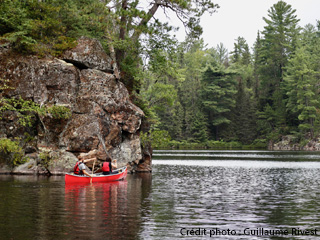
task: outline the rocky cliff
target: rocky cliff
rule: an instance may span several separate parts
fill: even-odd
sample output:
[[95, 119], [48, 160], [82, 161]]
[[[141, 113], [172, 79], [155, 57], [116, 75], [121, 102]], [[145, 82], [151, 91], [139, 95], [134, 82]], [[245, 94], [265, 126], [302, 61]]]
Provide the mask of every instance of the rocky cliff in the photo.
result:
[[[71, 110], [71, 117], [64, 119], [58, 119], [48, 114], [44, 116], [33, 116], [33, 127], [23, 127], [18, 123], [16, 113], [7, 111], [3, 115], [0, 124], [0, 138], [10, 138], [19, 137], [23, 140], [25, 153], [28, 158], [28, 162], [14, 169], [13, 172], [24, 173], [41, 173], [49, 170], [52, 174], [60, 174], [73, 168], [79, 154], [95, 157], [101, 161], [110, 157], [118, 160], [118, 166], [126, 165], [132, 170], [151, 171], [151, 159], [143, 157], [139, 136], [142, 120], [144, 116], [144, 112], [130, 101], [128, 92], [121, 80], [115, 78], [112, 67], [112, 60], [105, 52], [100, 43], [96, 40], [85, 38], [80, 38], [76, 47], [66, 52], [60, 59], [47, 57], [39, 59], [35, 56], [24, 56], [15, 54], [8, 48], [1, 48], [0, 53], [0, 78], [10, 80], [9, 85], [13, 88], [1, 93], [0, 97], [11, 97], [20, 96], [24, 99], [32, 100], [41, 106], [63, 106]], [[39, 158], [39, 153], [45, 153], [50, 159], [48, 166], [44, 167]]]

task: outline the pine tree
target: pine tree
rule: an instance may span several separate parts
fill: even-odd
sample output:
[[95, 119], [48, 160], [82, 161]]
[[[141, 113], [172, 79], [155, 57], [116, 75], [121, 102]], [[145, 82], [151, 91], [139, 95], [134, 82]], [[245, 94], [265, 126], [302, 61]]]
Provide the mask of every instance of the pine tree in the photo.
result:
[[253, 99], [253, 89], [255, 85], [253, 79], [253, 68], [251, 62], [251, 56], [248, 45], [245, 39], [241, 37], [239, 37], [234, 45], [234, 50], [231, 54], [232, 62], [233, 63], [230, 67], [233, 71], [237, 73], [234, 77], [237, 82], [237, 92], [235, 98], [236, 103], [234, 107], [231, 112], [231, 116], [232, 122], [229, 127], [229, 136], [230, 140], [236, 140], [246, 144], [251, 143], [254, 139], [256, 135], [256, 126], [255, 122], [256, 118], [255, 113], [256, 110], [255, 105], [255, 99]]
[[[183, 126], [183, 131], [184, 139], [187, 139], [191, 141], [204, 141], [205, 137], [201, 137], [198, 133], [207, 131], [206, 124], [207, 126], [206, 120], [203, 116], [202, 110], [201, 109], [200, 98], [199, 98], [201, 86], [201, 78], [202, 70], [206, 65], [209, 60], [209, 58], [206, 50], [204, 50], [204, 43], [202, 39], [198, 40], [190, 40], [188, 37], [185, 42], [181, 46], [184, 50], [182, 54], [183, 56], [180, 61], [181, 66], [183, 70], [184, 79], [178, 87], [179, 91], [179, 101], [183, 107], [184, 113]], [[202, 135], [206, 137], [206, 134]]]
[[293, 10], [291, 6], [283, 1], [279, 1], [278, 3], [274, 4], [268, 12], [269, 19], [263, 18], [267, 25], [262, 33], [263, 37], [261, 41], [259, 70], [260, 82], [260, 107], [261, 111], [265, 106], [269, 105], [275, 114], [274, 121], [274, 125], [278, 127], [282, 127], [286, 125], [286, 117], [285, 104], [283, 100], [285, 97], [285, 93], [283, 90], [283, 79], [285, 68], [290, 57], [294, 54], [299, 28], [297, 25], [299, 21], [295, 14], [296, 10]]
[[260, 77], [259, 70], [261, 67], [261, 41], [260, 34], [259, 30], [257, 36], [254, 46], [253, 50], [254, 48], [253, 59], [254, 57], [253, 72], [254, 83], [253, 85], [254, 91], [254, 95], [255, 99], [258, 99], [260, 94], [259, 92], [260, 86]]
[[253, 98], [253, 90], [246, 88], [243, 78], [239, 77], [237, 89], [236, 100], [236, 105], [233, 111], [235, 116], [233, 121], [234, 129], [235, 134], [240, 142], [247, 144], [251, 143], [255, 138], [257, 134], [256, 127], [256, 109], [255, 102]]
[[191, 132], [191, 137], [193, 138], [189, 139], [196, 142], [206, 142], [208, 139], [207, 120], [202, 111], [196, 109], [193, 113], [192, 119]]
[[232, 63], [237, 63], [243, 65], [249, 65], [251, 61], [251, 55], [249, 49], [249, 47], [246, 41], [243, 37], [238, 37], [236, 41], [236, 43], [234, 43], [234, 50], [231, 52], [232, 56]]
[[206, 69], [203, 74], [202, 81], [203, 81], [201, 93], [201, 97], [203, 106], [208, 116], [208, 119], [210, 124], [211, 134], [215, 139], [219, 139], [219, 128], [224, 125], [228, 125], [230, 122], [230, 118], [228, 115], [232, 108], [235, 104], [235, 100], [233, 98], [236, 91], [236, 83], [233, 77], [232, 78], [233, 72], [227, 72], [222, 66], [214, 67], [209, 65]]
[[317, 130], [319, 122], [319, 114], [320, 102], [318, 89], [320, 68], [319, 62], [320, 58], [319, 49], [320, 51], [320, 36], [318, 36], [315, 28], [311, 25], [307, 25], [304, 29], [300, 43], [300, 47], [297, 49], [293, 58], [289, 60], [289, 64], [287, 68], [287, 74], [285, 77], [285, 84], [288, 97], [286, 107], [291, 116], [292, 122], [297, 123], [299, 128], [302, 133], [309, 133], [312, 138], [316, 130]]
[[295, 57], [290, 61], [290, 65], [288, 68], [288, 75], [286, 79], [288, 86], [287, 86], [289, 91], [287, 93], [289, 98], [287, 105], [288, 110], [299, 114], [298, 117], [300, 121], [299, 128], [304, 132], [310, 132], [312, 138], [314, 135], [314, 124], [318, 114], [317, 113], [320, 106], [317, 84], [318, 80], [315, 76], [316, 73], [309, 64], [313, 61], [310, 60], [310, 55], [306, 52], [304, 48], [299, 48], [296, 53]]

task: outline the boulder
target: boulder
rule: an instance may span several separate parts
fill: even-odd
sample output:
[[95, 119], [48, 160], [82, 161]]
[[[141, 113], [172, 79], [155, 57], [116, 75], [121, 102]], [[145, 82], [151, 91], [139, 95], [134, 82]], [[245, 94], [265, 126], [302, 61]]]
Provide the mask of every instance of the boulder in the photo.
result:
[[76, 66], [81, 69], [89, 68], [111, 73], [113, 72], [112, 65], [112, 59], [105, 52], [101, 44], [98, 40], [85, 37], [80, 37], [77, 42], [78, 42], [77, 46], [72, 49], [67, 51], [63, 54], [62, 59], [68, 62], [72, 63]]
[[268, 149], [271, 150], [293, 150], [298, 151], [296, 150], [313, 151], [320, 151], [320, 138], [312, 139], [310, 139], [310, 137], [306, 136], [306, 140], [307, 139], [309, 138], [309, 140], [306, 144], [302, 145], [299, 143], [297, 143], [293, 137], [294, 136], [289, 135], [287, 136], [282, 136], [282, 137], [281, 141], [275, 142], [277, 143], [270, 142]]

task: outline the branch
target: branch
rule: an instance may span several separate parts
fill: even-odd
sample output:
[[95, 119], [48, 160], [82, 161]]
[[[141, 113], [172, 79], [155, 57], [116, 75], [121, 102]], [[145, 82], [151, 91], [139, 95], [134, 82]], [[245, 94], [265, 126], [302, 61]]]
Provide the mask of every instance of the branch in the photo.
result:
[[153, 4], [151, 8], [149, 10], [146, 18], [143, 18], [138, 25], [137, 28], [133, 34], [132, 37], [133, 40], [137, 40], [139, 37], [141, 33], [141, 30], [138, 28], [140, 27], [147, 24], [153, 16], [154, 16], [158, 9], [161, 4], [161, 0], [156, 0]]
[[[121, 16], [120, 23], [120, 31], [119, 38], [122, 40], [126, 39], [125, 38], [126, 30], [126, 26], [127, 18], [126, 14], [124, 14]], [[121, 7], [123, 10], [127, 10], [128, 6], [128, 2], [127, 0], [123, 0], [122, 2], [122, 6]]]

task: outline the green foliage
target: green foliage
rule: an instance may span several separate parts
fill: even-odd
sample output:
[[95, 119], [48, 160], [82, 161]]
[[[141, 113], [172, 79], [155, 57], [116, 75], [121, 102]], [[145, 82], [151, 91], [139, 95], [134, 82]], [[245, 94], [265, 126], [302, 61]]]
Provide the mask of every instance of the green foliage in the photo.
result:
[[293, 114], [295, 114], [300, 122], [299, 126], [298, 126], [302, 133], [309, 132], [311, 133], [312, 138], [316, 127], [318, 128], [319, 126], [315, 126], [315, 121], [319, 116], [318, 110], [320, 107], [320, 100], [318, 94], [318, 89], [317, 85], [319, 80], [318, 77], [319, 72], [315, 71], [312, 56], [309, 51], [307, 51], [305, 47], [300, 47], [296, 52], [295, 56], [290, 60], [288, 69], [288, 73], [285, 78], [286, 82], [287, 96], [288, 94], [287, 105], [288, 110]]
[[229, 124], [231, 120], [228, 115], [228, 114], [235, 105], [235, 101], [233, 97], [236, 92], [236, 83], [234, 78], [232, 77], [233, 73], [228, 71], [224, 70], [222, 66], [214, 67], [208, 66], [203, 74], [202, 80], [203, 82], [201, 92], [201, 97], [203, 106], [207, 113], [210, 122], [214, 129], [215, 139], [219, 139], [218, 127], [224, 124]]
[[214, 141], [214, 140], [203, 142], [192, 142], [184, 140], [185, 141], [177, 141], [173, 140], [169, 142], [168, 143], [168, 144], [161, 147], [165, 149], [169, 148], [176, 149], [240, 149], [244, 146], [240, 143], [235, 141], [228, 142], [220, 141]]
[[[28, 100], [25, 100], [20, 97], [14, 98], [10, 98], [0, 97], [0, 111], [1, 115], [5, 112], [7, 111], [11, 111], [17, 114], [18, 119], [19, 123], [23, 126], [31, 126], [32, 124], [32, 120], [34, 116], [35, 113], [39, 113], [40, 111], [40, 107], [32, 101]], [[3, 90], [9, 89], [11, 88], [7, 85], [8, 81], [9, 80], [6, 80], [0, 79], [0, 91]], [[1, 116], [0, 118], [1, 121]]]
[[256, 149], [266, 149], [268, 145], [267, 139], [255, 139], [252, 144], [253, 148]]
[[[54, 42], [54, 43], [51, 48], [53, 52], [52, 54], [55, 55], [59, 56], [64, 52], [69, 49], [74, 48], [77, 44], [74, 38], [65, 36], [59, 36]], [[39, 47], [38, 45], [37, 47]]]
[[152, 85], [152, 86], [146, 94], [152, 96], [152, 100], [150, 97], [150, 105], [155, 108], [159, 111], [163, 111], [165, 110], [165, 106], [173, 106], [174, 102], [177, 97], [177, 93], [173, 85], [160, 83], [156, 83]]
[[232, 57], [232, 62], [234, 63], [238, 63], [242, 65], [249, 65], [251, 61], [251, 55], [250, 53], [248, 44], [247, 44], [245, 39], [239, 36], [236, 43], [234, 43], [234, 49], [232, 53], [231, 51]]
[[267, 105], [270, 105], [275, 112], [276, 113], [273, 119], [273, 125], [277, 127], [285, 126], [287, 119], [284, 100], [286, 94], [283, 88], [283, 80], [285, 72], [285, 69], [291, 56], [293, 56], [295, 50], [300, 29], [297, 25], [299, 21], [295, 14], [296, 10], [292, 9], [291, 5], [288, 4], [283, 1], [280, 1], [273, 5], [268, 11], [268, 18], [263, 18], [267, 25], [264, 27], [263, 36], [259, 43], [260, 45], [258, 49], [255, 49], [258, 51], [259, 57], [256, 67], [259, 74], [260, 82], [259, 96], [260, 100], [260, 111]]
[[[311, 25], [307, 25], [301, 35], [294, 9], [283, 1], [279, 1], [271, 7], [268, 13], [268, 18], [264, 18], [266, 25], [262, 34], [258, 33], [257, 41], [254, 46], [254, 51], [252, 55], [244, 38], [239, 37], [236, 41], [229, 61], [226, 48], [221, 44], [211, 49], [204, 49], [203, 41], [197, 41], [190, 35], [177, 49], [177, 53], [171, 58], [175, 71], [179, 72], [181, 81], [173, 74], [167, 79], [160, 75], [148, 83], [148, 89], [161, 82], [163, 90], [165, 85], [174, 87], [176, 91], [175, 102], [175, 110], [166, 104], [152, 110], [157, 118], [157, 128], [168, 131], [173, 140], [169, 143], [168, 147], [179, 148], [194, 148], [217, 147], [228, 142], [240, 142], [248, 148], [257, 147], [267, 147], [269, 141], [277, 142], [285, 135], [290, 134], [296, 142], [302, 141], [306, 136], [317, 136], [320, 132], [319, 102], [320, 98], [317, 88], [319, 84], [320, 38], [320, 30]], [[148, 70], [154, 74], [167, 72], [168, 53], [158, 50]], [[149, 99], [159, 99], [159, 94], [149, 92]]]
[[3, 30], [0, 34], [6, 39], [13, 43], [14, 48], [20, 51], [29, 52], [37, 52], [37, 46], [48, 43], [48, 41], [52, 40], [64, 31], [58, 16], [59, 8], [52, 5], [41, 2], [29, 0], [21, 1], [14, 0], [10, 1], [5, 1], [1, 4], [0, 13], [2, 17], [0, 21], [0, 26]]
[[55, 119], [69, 119], [71, 116], [71, 111], [68, 107], [64, 106], [54, 105], [46, 108], [47, 114], [49, 114]]
[[50, 153], [51, 152], [43, 151], [42, 152], [41, 151], [39, 155], [40, 163], [41, 165], [46, 168], [46, 169], [50, 174], [49, 167], [50, 165], [53, 159], [53, 158]]
[[105, 38], [107, 26], [110, 26], [110, 21], [107, 20], [107, 10], [103, 4], [99, 1], [92, 0], [82, 1], [67, 0], [45, 1], [23, 0], [25, 1], [15, 0], [3, 0], [0, 5], [0, 37], [10, 41], [15, 49], [20, 52], [37, 54], [41, 57], [49, 54], [55, 56], [59, 56], [62, 52], [75, 46], [75, 39], [83, 35], [97, 38], [102, 40]]
[[50, 107], [44, 107], [40, 108], [40, 106], [32, 101], [23, 99], [21, 97], [17, 98], [0, 98], [0, 113], [7, 111], [11, 111], [17, 114], [19, 124], [23, 126], [27, 126], [31, 127], [35, 116], [37, 115], [42, 116], [49, 115], [53, 117], [51, 118], [58, 119], [67, 119], [71, 117], [71, 110], [64, 106], [58, 106], [54, 105]]
[[192, 124], [190, 127], [191, 137], [191, 141], [198, 142], [206, 142], [208, 139], [208, 132], [206, 118], [203, 113], [199, 111], [195, 111], [195, 115], [194, 113], [192, 117], [193, 117]]
[[[157, 128], [168, 131], [172, 139], [167, 147], [180, 148], [189, 147], [193, 148], [218, 147], [228, 142], [240, 142], [249, 148], [254, 147], [267, 147], [269, 141], [277, 142], [285, 135], [290, 134], [296, 142], [302, 141], [306, 136], [313, 137], [320, 133], [319, 103], [320, 99], [317, 88], [319, 84], [320, 38], [320, 30], [311, 25], [306, 25], [302, 35], [294, 9], [282, 0], [271, 7], [268, 13], [268, 18], [264, 18], [266, 25], [262, 34], [258, 33], [257, 41], [254, 46], [254, 51], [252, 55], [244, 38], [239, 37], [236, 41], [229, 61], [226, 48], [221, 44], [211, 49], [205, 49], [202, 41], [196, 41], [191, 34], [177, 49], [177, 54], [172, 53], [172, 48], [162, 51], [158, 49], [150, 54], [152, 61], [146, 75], [155, 77], [152, 81], [147, 81], [148, 96], [150, 101], [160, 99], [161, 92], [157, 87], [161, 86], [162, 90], [169, 92], [174, 89], [175, 109], [171, 108], [170, 104], [164, 104], [159, 108], [153, 108], [153, 112], [157, 119]], [[172, 74], [172, 70], [166, 65], [170, 61], [177, 75]]]
[[[67, 119], [71, 117], [71, 111], [68, 107], [55, 105], [47, 107], [48, 106], [41, 107], [33, 101], [29, 100], [24, 100], [19, 96], [17, 97], [13, 97], [9, 98], [5, 97], [0, 97], [0, 111], [1, 115], [5, 112], [10, 111], [17, 115], [18, 120], [19, 124], [23, 126], [27, 126], [31, 127], [35, 116], [37, 115], [42, 116], [49, 115], [53, 117], [51, 118], [58, 119]], [[8, 89], [13, 89], [7, 85], [8, 80], [0, 79], [0, 91]], [[1, 116], [0, 118], [1, 121]]]
[[5, 164], [12, 168], [21, 164], [25, 162], [26, 160], [24, 157], [24, 153], [23, 149], [19, 146], [19, 141], [17, 140], [12, 140], [5, 138], [1, 138], [0, 141], [0, 161]]
[[216, 141], [212, 140], [203, 142], [191, 142], [186, 140], [180, 141], [173, 140], [169, 141], [166, 145], [163, 145], [157, 149], [266, 149], [268, 145], [268, 143], [266, 139], [256, 139], [254, 142], [248, 145], [245, 145], [239, 142], [235, 141], [230, 141], [226, 142], [222, 140], [220, 141]]
[[230, 129], [234, 138], [242, 142], [243, 143], [248, 144], [252, 142], [257, 136], [257, 125], [256, 123], [257, 119], [256, 110], [256, 105], [252, 89], [246, 87], [246, 83], [248, 84], [249, 80], [241, 76], [238, 76], [238, 81], [237, 92], [235, 98], [236, 102], [235, 107], [232, 111], [233, 115], [232, 116], [232, 124], [230, 124]]
[[168, 144], [171, 139], [171, 138], [168, 132], [163, 130], [153, 130], [153, 131], [141, 133], [140, 136], [141, 142], [143, 147], [145, 148], [150, 145], [151, 145], [152, 148], [159, 148], [168, 146]]

